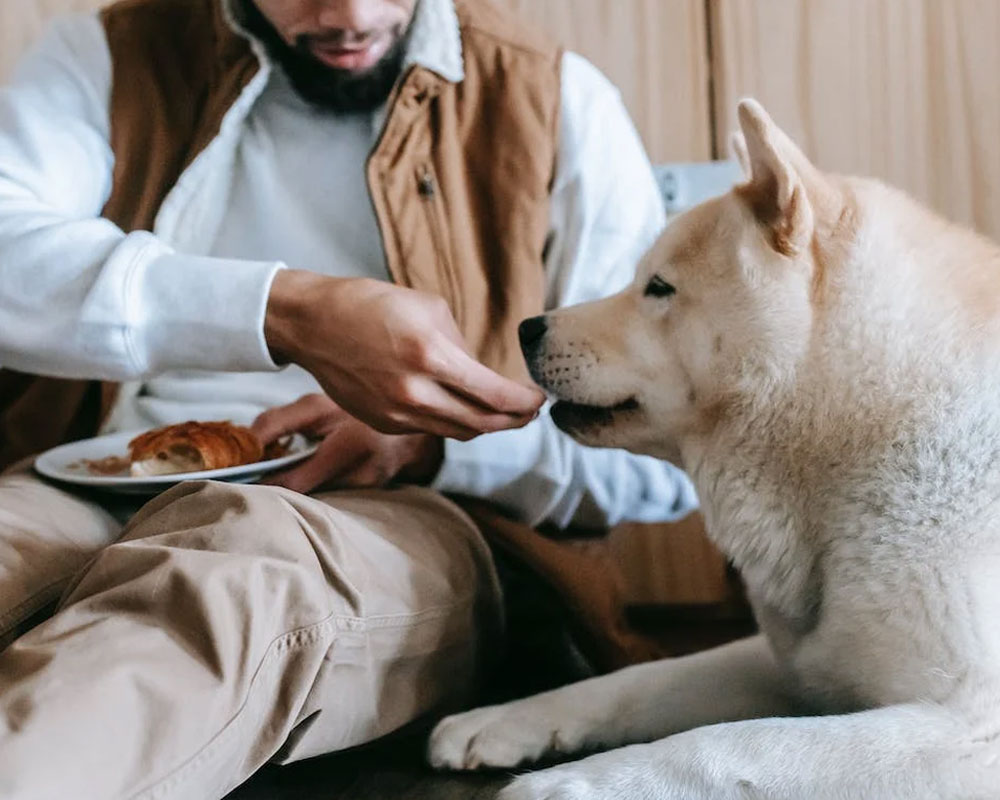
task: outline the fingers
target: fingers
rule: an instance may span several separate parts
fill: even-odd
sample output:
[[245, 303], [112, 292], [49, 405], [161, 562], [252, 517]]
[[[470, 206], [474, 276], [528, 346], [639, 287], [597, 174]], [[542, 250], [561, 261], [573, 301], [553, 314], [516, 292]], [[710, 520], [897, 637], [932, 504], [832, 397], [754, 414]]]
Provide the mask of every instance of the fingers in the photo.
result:
[[524, 426], [538, 415], [534, 412], [524, 415], [514, 415], [487, 410], [462, 395], [427, 378], [414, 378], [407, 381], [406, 386], [391, 402], [381, 407], [373, 407], [371, 403], [344, 403], [351, 412], [380, 432], [391, 434], [422, 433], [465, 441], [485, 433]]
[[421, 423], [433, 434], [464, 441], [485, 433], [520, 427], [531, 421], [536, 415], [535, 411], [521, 415], [494, 412], [485, 409], [465, 396], [446, 387], [428, 381], [421, 386], [415, 403]]
[[265, 446], [286, 435], [299, 432], [309, 435], [320, 435], [334, 424], [338, 418], [346, 416], [329, 397], [319, 394], [311, 394], [302, 397], [290, 404], [265, 411], [254, 420], [251, 429]]
[[502, 376], [479, 362], [469, 350], [447, 305], [435, 297], [437, 311], [434, 328], [438, 335], [425, 338], [431, 356], [425, 356], [425, 365], [430, 376], [481, 406], [484, 410], [508, 414], [514, 417], [530, 417], [536, 413], [545, 400], [544, 394], [536, 387], [527, 387]]
[[529, 417], [537, 412], [545, 400], [544, 394], [537, 388], [524, 386], [500, 375], [479, 362], [459, 347], [453, 345], [446, 354], [439, 367], [435, 376], [440, 382], [486, 409], [495, 412], [500, 412], [515, 418]]
[[338, 483], [341, 477], [354, 471], [370, 457], [370, 446], [362, 437], [350, 434], [339, 436], [335, 432], [324, 438], [313, 456], [290, 469], [270, 476], [266, 484], [282, 487], [305, 494], [325, 484]]

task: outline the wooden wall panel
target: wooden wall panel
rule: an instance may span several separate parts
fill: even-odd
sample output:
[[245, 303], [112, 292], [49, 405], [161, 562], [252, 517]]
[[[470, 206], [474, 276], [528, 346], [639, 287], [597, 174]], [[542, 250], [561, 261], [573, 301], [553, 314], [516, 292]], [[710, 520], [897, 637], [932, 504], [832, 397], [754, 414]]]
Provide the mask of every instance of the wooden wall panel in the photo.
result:
[[704, 0], [503, 0], [528, 19], [537, 23], [569, 49], [579, 53], [594, 63], [618, 86], [652, 159], [657, 162], [703, 160], [711, 158], [710, 109], [707, 90], [708, 80], [707, 36]]
[[735, 125], [735, 103], [740, 96], [755, 96], [824, 169], [877, 176], [905, 189], [950, 218], [1000, 238], [1000, 160], [997, 156], [1000, 128], [1000, 3], [988, 0], [708, 0], [712, 33], [718, 144], [725, 153], [726, 138]]
[[622, 573], [626, 596], [629, 602], [644, 605], [677, 604], [712, 604], [722, 602], [728, 595], [725, 559], [706, 537], [701, 515], [695, 513], [675, 523], [656, 525], [625, 524], [615, 528], [607, 541], [613, 559]]

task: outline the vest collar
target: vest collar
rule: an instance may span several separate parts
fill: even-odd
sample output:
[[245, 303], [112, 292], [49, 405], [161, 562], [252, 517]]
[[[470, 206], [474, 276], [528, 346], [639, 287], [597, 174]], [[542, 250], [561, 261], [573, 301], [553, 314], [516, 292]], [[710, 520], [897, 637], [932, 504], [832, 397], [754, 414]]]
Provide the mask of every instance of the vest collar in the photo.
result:
[[419, 65], [437, 74], [449, 82], [458, 83], [464, 79], [464, 69], [460, 25], [453, 0], [418, 0], [412, 27], [409, 46], [404, 62], [405, 67]]

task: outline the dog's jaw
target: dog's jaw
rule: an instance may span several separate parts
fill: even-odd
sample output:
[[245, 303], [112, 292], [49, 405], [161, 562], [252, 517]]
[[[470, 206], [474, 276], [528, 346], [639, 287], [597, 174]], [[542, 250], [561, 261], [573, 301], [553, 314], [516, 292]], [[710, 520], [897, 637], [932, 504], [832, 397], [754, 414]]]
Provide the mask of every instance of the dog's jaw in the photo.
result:
[[606, 428], [612, 425], [625, 414], [639, 410], [639, 403], [633, 396], [611, 406], [604, 406], [579, 403], [569, 400], [557, 399], [551, 410], [551, 416], [556, 426], [568, 434], [583, 437], [599, 428]]
[[541, 336], [535, 336], [526, 341], [522, 336], [522, 345], [530, 375], [553, 401], [550, 414], [557, 427], [583, 444], [595, 446], [617, 446], [612, 440], [621, 423], [636, 416], [642, 408], [636, 395], [622, 391], [606, 391], [611, 387], [603, 387], [605, 391], [597, 391], [580, 378], [589, 370], [597, 367], [598, 361], [586, 346], [577, 345], [574, 350], [553, 354], [546, 346]]

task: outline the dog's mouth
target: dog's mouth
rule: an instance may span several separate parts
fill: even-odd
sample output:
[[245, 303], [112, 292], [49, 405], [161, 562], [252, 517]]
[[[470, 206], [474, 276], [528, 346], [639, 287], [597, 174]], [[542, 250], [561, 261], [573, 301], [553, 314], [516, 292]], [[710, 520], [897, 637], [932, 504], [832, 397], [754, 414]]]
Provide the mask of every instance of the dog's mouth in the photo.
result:
[[616, 416], [639, 409], [638, 400], [634, 397], [630, 397], [613, 405], [605, 406], [584, 404], [563, 400], [559, 400], [552, 405], [551, 416], [557, 427], [567, 432], [579, 430], [590, 427], [602, 426], [610, 424]]

